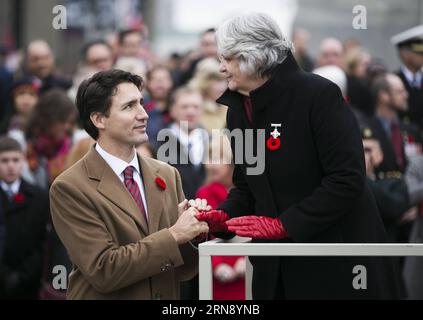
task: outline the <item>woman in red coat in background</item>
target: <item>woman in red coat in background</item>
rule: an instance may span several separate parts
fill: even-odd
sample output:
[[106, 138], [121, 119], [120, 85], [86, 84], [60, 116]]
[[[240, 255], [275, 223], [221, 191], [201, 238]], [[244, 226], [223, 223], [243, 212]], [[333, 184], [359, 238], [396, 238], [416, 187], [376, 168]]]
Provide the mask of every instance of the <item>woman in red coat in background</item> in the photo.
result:
[[[197, 193], [197, 198], [206, 199], [210, 206], [215, 209], [226, 199], [228, 192], [232, 187], [232, 179], [233, 167], [231, 163], [231, 151], [229, 142], [225, 136], [224, 139], [214, 139], [210, 145], [210, 164], [206, 165], [208, 177], [208, 184], [199, 189]], [[245, 300], [245, 257], [235, 256], [212, 256], [213, 280], [213, 300]], [[211, 155], [215, 156], [217, 154], [218, 158], [211, 158]]]

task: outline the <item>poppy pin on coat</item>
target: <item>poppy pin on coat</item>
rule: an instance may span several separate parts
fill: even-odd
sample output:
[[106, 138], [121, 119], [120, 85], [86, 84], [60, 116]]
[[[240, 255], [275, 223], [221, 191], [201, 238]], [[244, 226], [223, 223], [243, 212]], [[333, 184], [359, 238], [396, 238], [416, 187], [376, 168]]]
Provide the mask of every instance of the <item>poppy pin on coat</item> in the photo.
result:
[[158, 177], [156, 177], [155, 181], [158, 187], [163, 190], [166, 190], [167, 186], [165, 182], [162, 178]]
[[281, 138], [280, 140], [281, 133], [277, 129], [282, 127], [282, 124], [271, 124], [271, 127], [275, 129], [270, 133], [271, 137], [267, 140], [267, 146], [268, 150], [273, 151], [277, 150], [280, 148], [281, 144]]

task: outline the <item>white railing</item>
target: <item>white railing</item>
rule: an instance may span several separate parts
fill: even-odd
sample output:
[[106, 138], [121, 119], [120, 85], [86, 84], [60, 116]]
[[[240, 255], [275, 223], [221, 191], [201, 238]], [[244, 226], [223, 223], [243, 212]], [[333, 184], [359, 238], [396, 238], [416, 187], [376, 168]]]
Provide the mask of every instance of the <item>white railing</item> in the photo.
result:
[[[251, 238], [244, 238], [236, 237], [227, 241], [221, 239], [217, 239], [203, 243], [199, 245], [199, 296], [200, 300], [212, 300], [212, 282], [213, 276], [211, 258], [213, 256], [423, 256], [423, 244], [408, 243], [394, 244], [322, 244], [288, 243], [250, 243]], [[251, 301], [251, 290], [252, 268], [248, 261], [245, 279], [246, 281], [246, 299]]]

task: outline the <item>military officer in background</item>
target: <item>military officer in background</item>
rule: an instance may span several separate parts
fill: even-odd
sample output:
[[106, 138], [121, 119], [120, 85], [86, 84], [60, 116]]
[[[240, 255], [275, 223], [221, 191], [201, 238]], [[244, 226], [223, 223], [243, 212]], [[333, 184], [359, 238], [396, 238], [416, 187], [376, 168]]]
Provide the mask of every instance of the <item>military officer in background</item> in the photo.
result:
[[408, 101], [409, 107], [407, 111], [400, 113], [405, 122], [411, 122], [415, 124], [419, 127], [421, 134], [423, 131], [423, 74], [422, 70], [423, 62], [423, 25], [419, 25], [403, 32], [391, 38], [392, 43], [397, 47], [402, 66], [397, 73], [403, 82], [405, 87], [409, 94], [409, 98]]

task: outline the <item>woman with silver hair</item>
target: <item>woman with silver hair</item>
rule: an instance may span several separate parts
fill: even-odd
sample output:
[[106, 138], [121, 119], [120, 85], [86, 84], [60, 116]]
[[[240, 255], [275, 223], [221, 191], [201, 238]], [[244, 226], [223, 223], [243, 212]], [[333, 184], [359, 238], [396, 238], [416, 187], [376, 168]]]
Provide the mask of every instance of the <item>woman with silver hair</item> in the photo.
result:
[[[244, 163], [235, 165], [233, 176], [234, 187], [218, 211], [201, 214], [198, 219], [207, 221], [212, 233], [218, 237], [229, 238], [235, 235], [253, 238], [253, 242], [337, 243], [377, 243], [386, 242], [386, 235], [373, 197], [365, 181], [366, 175], [361, 137], [355, 118], [346, 105], [339, 89], [334, 83], [317, 75], [303, 72], [298, 66], [291, 52], [292, 46], [283, 35], [275, 21], [265, 14], [253, 13], [232, 18], [221, 25], [216, 34], [221, 63], [220, 70], [225, 76], [229, 88], [217, 102], [228, 107], [227, 120], [228, 129], [254, 129], [254, 140], [245, 142], [253, 145], [258, 157], [262, 157], [265, 162], [264, 173], [256, 175], [249, 174], [248, 165], [244, 154]], [[250, 257], [254, 268], [253, 281], [253, 299], [341, 299], [398, 298], [392, 261], [386, 257]], [[357, 265], [364, 266], [368, 278], [355, 274]], [[235, 143], [232, 139], [232, 150], [236, 152]]]
[[[217, 29], [216, 36], [219, 54], [223, 60], [235, 62], [239, 64], [239, 70], [246, 78], [267, 79], [276, 67], [285, 60], [292, 47], [292, 43], [285, 38], [276, 22], [271, 19], [264, 14], [249, 14], [251, 15], [240, 16], [226, 22]], [[229, 80], [229, 89], [235, 90], [232, 86], [237, 84]]]

